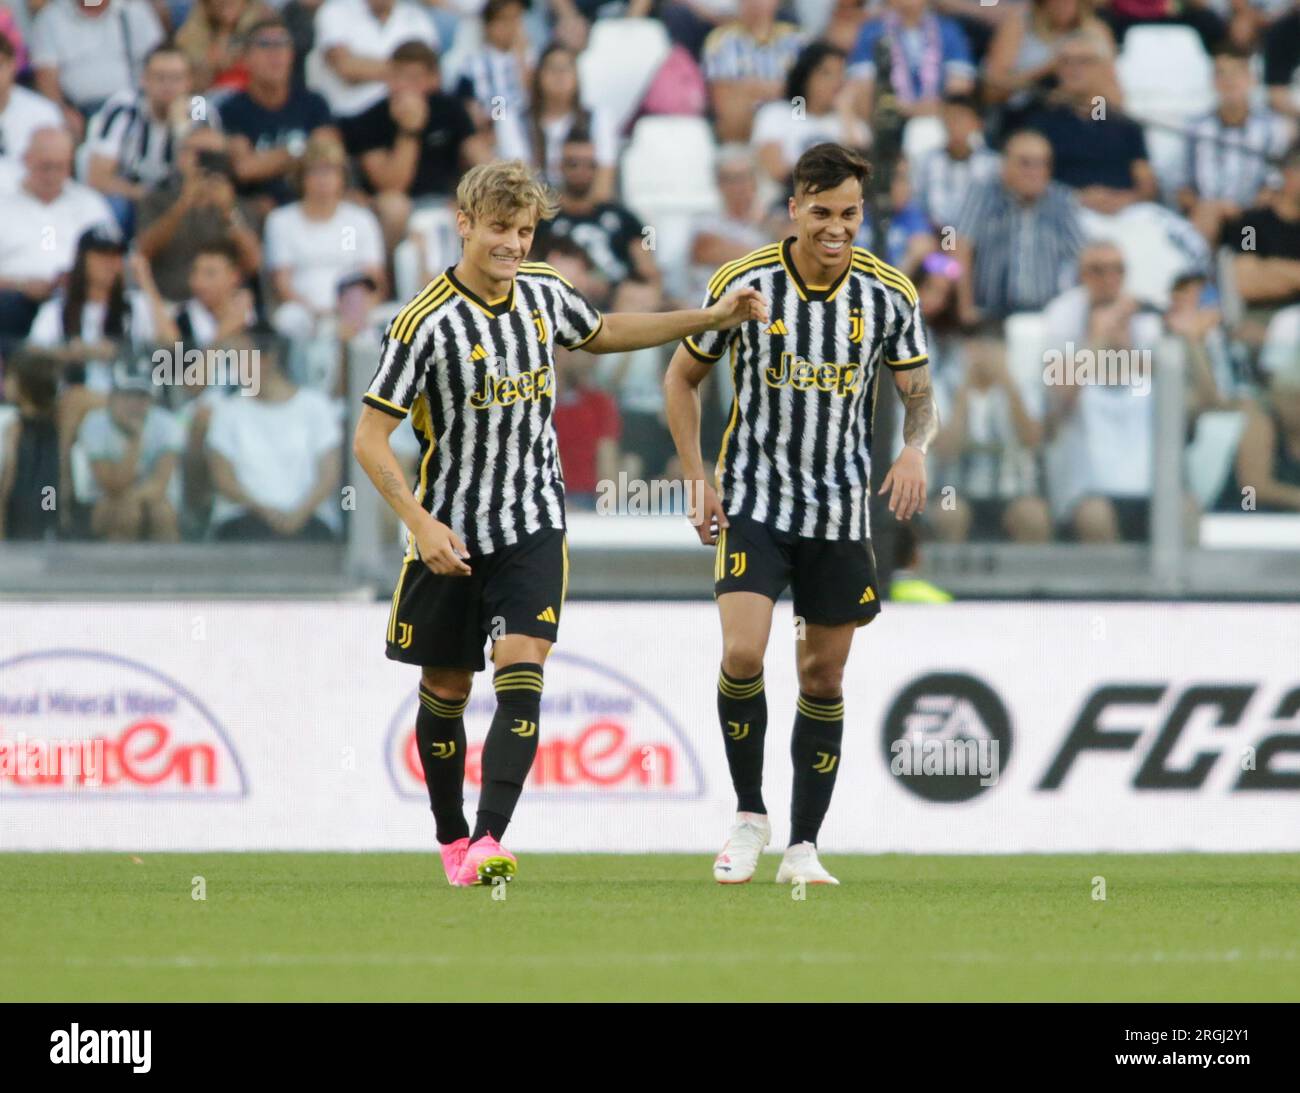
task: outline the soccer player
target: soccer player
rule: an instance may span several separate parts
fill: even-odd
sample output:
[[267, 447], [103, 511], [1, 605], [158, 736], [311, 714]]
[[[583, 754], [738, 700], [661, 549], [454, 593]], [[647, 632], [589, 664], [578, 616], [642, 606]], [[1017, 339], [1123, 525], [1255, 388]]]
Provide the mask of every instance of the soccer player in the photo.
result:
[[[416, 734], [447, 879], [458, 887], [514, 876], [517, 859], [499, 845], [537, 751], [544, 661], [557, 636], [568, 576], [563, 482], [553, 427], [556, 345], [599, 353], [632, 350], [707, 333], [766, 315], [765, 303], [754, 289], [737, 288], [705, 308], [655, 314], [600, 314], [553, 266], [526, 260], [539, 219], [556, 214], [556, 196], [518, 160], [474, 166], [461, 178], [457, 195], [462, 257], [404, 307], [389, 326], [355, 434], [354, 454], [408, 530], [406, 553], [392, 598], [387, 635], [387, 657], [422, 667]], [[466, 739], [463, 717], [474, 673], [484, 668], [484, 643], [491, 636], [497, 706], [481, 755], [482, 785], [473, 832], [462, 811]], [[388, 442], [392, 431], [409, 416], [422, 454], [413, 493]]]
[[[815, 846], [839, 770], [843, 724], [842, 675], [855, 630], [875, 617], [881, 606], [869, 526], [872, 425], [878, 377], [889, 375], [904, 401], [904, 448], [882, 484], [891, 511], [902, 521], [925, 509], [925, 454], [938, 426], [917, 294], [908, 278], [853, 242], [861, 224], [869, 164], [857, 154], [832, 142], [807, 149], [795, 166], [789, 209], [796, 234], [720, 267], [708, 287], [710, 304], [741, 286], [754, 287], [770, 305], [770, 320], [748, 321], [738, 328], [687, 337], [674, 354], [665, 381], [669, 422], [687, 481], [696, 485], [692, 515], [702, 542], [716, 545], [714, 579], [724, 639], [716, 707], [738, 806], [737, 818], [713, 870], [721, 883], [749, 882], [772, 833], [761, 791], [767, 713], [762, 667], [776, 599], [791, 585], [797, 625], [796, 662], [800, 689], [791, 745], [794, 773], [789, 843], [776, 882], [839, 883], [819, 862]], [[719, 457], [717, 489], [706, 483], [700, 445], [698, 386], [729, 349], [735, 399]]]

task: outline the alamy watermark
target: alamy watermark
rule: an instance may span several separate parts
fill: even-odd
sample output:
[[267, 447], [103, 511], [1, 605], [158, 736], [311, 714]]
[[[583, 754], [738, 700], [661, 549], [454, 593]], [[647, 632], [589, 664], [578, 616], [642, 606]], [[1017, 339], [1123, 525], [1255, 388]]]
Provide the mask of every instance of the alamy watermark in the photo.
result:
[[1120, 386], [1129, 387], [1133, 396], [1140, 397], [1151, 394], [1152, 352], [1148, 349], [1101, 349], [1079, 348], [1071, 341], [1066, 341], [1064, 350], [1049, 350], [1044, 355], [1043, 382], [1049, 386]]
[[241, 395], [256, 396], [260, 391], [260, 350], [209, 349], [186, 348], [178, 341], [172, 348], [158, 348], [151, 354], [152, 382], [158, 386], [214, 387], [237, 387]]

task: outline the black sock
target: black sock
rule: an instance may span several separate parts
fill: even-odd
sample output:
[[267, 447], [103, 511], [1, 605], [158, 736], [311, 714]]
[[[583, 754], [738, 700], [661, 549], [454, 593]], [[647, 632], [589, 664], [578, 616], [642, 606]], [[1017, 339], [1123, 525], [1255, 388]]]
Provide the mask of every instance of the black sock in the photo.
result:
[[801, 691], [798, 698], [791, 748], [794, 771], [792, 800], [790, 845], [807, 841], [815, 844], [832, 796], [840, 759], [844, 710], [842, 696], [827, 698], [811, 696]]
[[719, 721], [722, 729], [727, 760], [740, 811], [767, 814], [762, 795], [762, 784], [764, 745], [767, 716], [766, 700], [762, 672], [750, 679], [736, 679], [720, 670], [717, 703]]
[[454, 700], [440, 698], [421, 683], [419, 690], [420, 705], [416, 719], [416, 734], [419, 753], [436, 825], [436, 836], [440, 844], [451, 843], [470, 834], [463, 810], [463, 794], [466, 742], [463, 714], [469, 698]]
[[488, 834], [497, 840], [501, 839], [509, 822], [536, 754], [538, 742], [538, 723], [543, 682], [542, 665], [519, 662], [497, 670], [493, 677], [498, 704], [482, 752], [482, 788], [472, 842]]

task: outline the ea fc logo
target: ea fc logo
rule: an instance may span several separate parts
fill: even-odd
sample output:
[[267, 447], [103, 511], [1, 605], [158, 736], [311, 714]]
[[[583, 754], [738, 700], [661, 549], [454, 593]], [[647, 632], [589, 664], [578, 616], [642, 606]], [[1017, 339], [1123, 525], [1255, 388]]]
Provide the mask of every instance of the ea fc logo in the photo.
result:
[[1012, 742], [1010, 722], [1005, 705], [994, 690], [976, 677], [962, 673], [933, 673], [917, 678], [896, 696], [885, 715], [882, 738], [884, 759], [892, 775], [909, 791], [928, 800], [943, 803], [969, 801], [997, 784], [1009, 760]]

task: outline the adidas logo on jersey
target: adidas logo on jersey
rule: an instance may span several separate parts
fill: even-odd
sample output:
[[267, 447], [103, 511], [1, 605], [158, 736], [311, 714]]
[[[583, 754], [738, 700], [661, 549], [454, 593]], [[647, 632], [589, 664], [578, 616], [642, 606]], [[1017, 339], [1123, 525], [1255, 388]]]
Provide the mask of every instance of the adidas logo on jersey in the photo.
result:
[[552, 623], [557, 623], [557, 617], [553, 607], [549, 606], [536, 616], [537, 620]]
[[476, 361], [484, 360], [488, 357], [488, 353], [481, 344], [476, 343], [470, 353], [470, 359]]
[[783, 320], [777, 319], [765, 329], [763, 333], [769, 335], [787, 336], [788, 332]]

